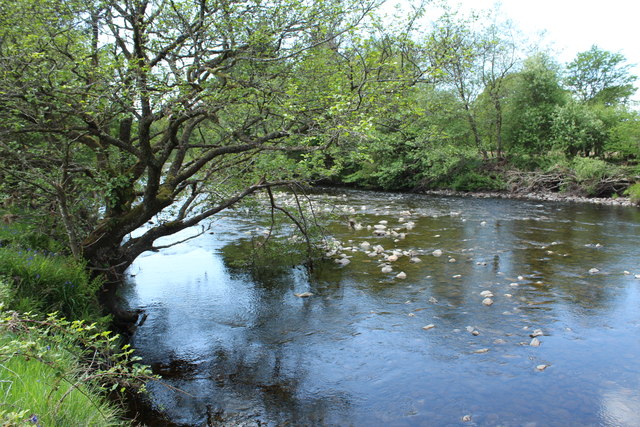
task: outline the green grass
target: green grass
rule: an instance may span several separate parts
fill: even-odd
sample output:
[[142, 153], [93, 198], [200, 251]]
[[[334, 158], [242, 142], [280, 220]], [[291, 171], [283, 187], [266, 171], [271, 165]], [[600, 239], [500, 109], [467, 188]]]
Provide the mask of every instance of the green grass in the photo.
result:
[[61, 344], [47, 344], [43, 341], [35, 341], [27, 336], [17, 336], [5, 331], [0, 337], [0, 425], [81, 426], [106, 426], [125, 425], [121, 419], [119, 411], [88, 383], [78, 381], [76, 360]]

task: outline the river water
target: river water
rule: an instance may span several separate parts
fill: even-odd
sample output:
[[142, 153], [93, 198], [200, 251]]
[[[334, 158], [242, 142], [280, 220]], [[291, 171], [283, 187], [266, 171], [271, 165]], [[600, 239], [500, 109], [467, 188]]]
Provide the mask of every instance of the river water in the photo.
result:
[[[433, 197], [357, 191], [334, 191], [313, 196], [328, 203], [317, 210], [335, 209], [346, 214], [335, 216], [327, 230], [343, 245], [332, 258], [348, 255], [350, 263], [343, 266], [330, 259], [316, 266], [313, 272], [294, 266], [256, 273], [233, 264], [263, 232], [264, 224], [238, 211], [216, 220], [210, 233], [160, 252], [144, 254], [129, 270], [131, 277], [122, 293], [131, 308], [142, 308], [148, 316], [131, 339], [140, 356], [165, 378], [149, 386], [155, 408], [164, 411], [174, 424], [201, 425], [344, 426], [639, 426], [640, 418], [640, 212], [637, 208], [506, 200]], [[368, 227], [384, 221], [392, 236], [375, 236]], [[392, 272], [380, 272], [392, 249], [400, 256], [397, 261], [386, 261]], [[493, 305], [484, 305], [482, 291], [491, 291]], [[375, 256], [369, 252], [379, 244], [386, 252]], [[347, 216], [359, 225], [348, 227]], [[308, 297], [295, 296], [305, 291], [314, 294]], [[541, 343], [532, 347], [532, 334]]]

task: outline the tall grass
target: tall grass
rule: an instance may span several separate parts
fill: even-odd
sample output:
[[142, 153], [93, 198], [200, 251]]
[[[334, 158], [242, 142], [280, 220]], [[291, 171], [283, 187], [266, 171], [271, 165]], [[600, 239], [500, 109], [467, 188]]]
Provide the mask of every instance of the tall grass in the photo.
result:
[[7, 280], [4, 289], [0, 289], [0, 296], [8, 308], [23, 312], [34, 311], [42, 313], [58, 312], [70, 319], [95, 319], [100, 312], [99, 305], [97, 299], [97, 293], [101, 285], [99, 281], [90, 278], [83, 264], [69, 257], [30, 249], [18, 249], [14, 247], [0, 247], [0, 270]]

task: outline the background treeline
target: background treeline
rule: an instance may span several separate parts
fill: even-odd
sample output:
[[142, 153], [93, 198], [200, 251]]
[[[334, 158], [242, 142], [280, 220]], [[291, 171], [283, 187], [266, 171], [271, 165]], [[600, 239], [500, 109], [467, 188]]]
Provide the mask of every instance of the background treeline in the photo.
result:
[[600, 49], [597, 45], [579, 54], [568, 64], [560, 64], [550, 52], [528, 49], [509, 25], [462, 19], [448, 12], [434, 22], [417, 51], [415, 61], [424, 63], [429, 78], [404, 91], [402, 100], [376, 117], [369, 138], [361, 139], [347, 155], [337, 181], [366, 187], [399, 190], [427, 189], [537, 191], [562, 191], [585, 196], [608, 196], [626, 194], [640, 173], [637, 162], [640, 151], [640, 116], [631, 99], [636, 90], [630, 68], [621, 54]]

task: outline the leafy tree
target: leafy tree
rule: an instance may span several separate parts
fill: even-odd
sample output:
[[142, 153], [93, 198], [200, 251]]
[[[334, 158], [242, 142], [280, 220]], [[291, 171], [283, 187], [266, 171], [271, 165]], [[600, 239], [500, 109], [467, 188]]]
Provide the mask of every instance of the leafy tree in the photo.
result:
[[640, 158], [640, 112], [623, 108], [618, 108], [613, 110], [607, 108], [608, 116], [605, 121], [608, 125], [609, 132], [607, 140], [605, 144], [605, 150], [609, 155], [624, 159], [636, 159]]
[[514, 75], [509, 81], [509, 99], [505, 109], [505, 137], [511, 149], [517, 149], [532, 153], [542, 153], [551, 147], [553, 138], [552, 133], [552, 127], [556, 108], [563, 105], [566, 101], [565, 93], [560, 84], [559, 66], [552, 58], [543, 53], [538, 53], [524, 61], [522, 70]]
[[560, 106], [555, 111], [552, 124], [552, 133], [555, 146], [570, 156], [575, 156], [581, 153], [586, 157], [590, 156], [593, 153], [598, 156], [602, 154], [608, 135], [606, 124], [600, 119], [594, 110], [583, 104], [575, 102], [568, 102], [566, 105]]
[[439, 78], [439, 81], [451, 87], [457, 95], [464, 110], [474, 144], [478, 151], [486, 159], [487, 153], [482, 140], [476, 115], [472, 106], [482, 90], [482, 81], [477, 72], [478, 64], [485, 46], [478, 34], [472, 30], [471, 24], [468, 20], [457, 18], [455, 14], [446, 13], [436, 21], [434, 30], [427, 36], [426, 47], [431, 67], [435, 76]]
[[[365, 127], [379, 103], [391, 101], [416, 67], [397, 67], [398, 56], [379, 50], [366, 57], [346, 54], [359, 40], [354, 30], [376, 6], [368, 2], [286, 0], [268, 3], [253, 1], [126, 0], [119, 2], [95, 0], [5, 0], [0, 29], [0, 169], [16, 189], [23, 188], [49, 201], [63, 220], [73, 252], [87, 259], [92, 267], [120, 273], [142, 252], [162, 247], [154, 244], [157, 239], [190, 227], [264, 188], [318, 176], [326, 166], [323, 151], [340, 144], [353, 130]], [[133, 236], [132, 232], [147, 224], [143, 233]]]
[[603, 50], [594, 45], [587, 51], [578, 53], [575, 59], [567, 65], [565, 83], [580, 101], [590, 103], [602, 103], [606, 105], [613, 105], [627, 102], [636, 90], [634, 86], [637, 77], [630, 74], [631, 65], [625, 64], [626, 58], [621, 54]]
[[490, 138], [495, 141], [496, 157], [502, 157], [503, 147], [503, 132], [504, 108], [503, 104], [508, 95], [506, 88], [511, 75], [519, 64], [519, 60], [516, 53], [516, 45], [510, 25], [499, 26], [498, 24], [492, 24], [483, 33], [483, 46], [481, 58], [481, 76], [484, 88], [480, 98], [484, 97], [485, 105], [490, 106], [490, 117], [484, 120], [485, 124], [492, 128], [488, 133]]

